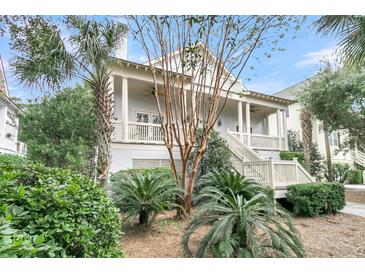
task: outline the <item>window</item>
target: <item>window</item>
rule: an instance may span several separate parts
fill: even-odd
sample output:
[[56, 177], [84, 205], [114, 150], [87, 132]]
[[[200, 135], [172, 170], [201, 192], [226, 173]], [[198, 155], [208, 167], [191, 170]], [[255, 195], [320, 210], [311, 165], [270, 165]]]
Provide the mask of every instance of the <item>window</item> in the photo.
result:
[[149, 115], [146, 113], [137, 112], [136, 115], [137, 119], [136, 121], [140, 123], [148, 123], [149, 121]]
[[153, 114], [152, 117], [152, 123], [155, 124], [160, 124], [161, 120], [160, 121], [160, 116], [155, 114]]
[[340, 137], [338, 132], [336, 131], [334, 131], [330, 133], [329, 138], [329, 144], [332, 146], [339, 146], [340, 144]]

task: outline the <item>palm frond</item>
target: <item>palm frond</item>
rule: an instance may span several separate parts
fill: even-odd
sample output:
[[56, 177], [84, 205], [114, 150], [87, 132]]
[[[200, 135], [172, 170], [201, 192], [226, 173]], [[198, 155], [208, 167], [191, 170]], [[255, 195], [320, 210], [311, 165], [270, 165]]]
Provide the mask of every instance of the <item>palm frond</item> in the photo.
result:
[[175, 202], [176, 197], [182, 197], [184, 192], [170, 180], [163, 179], [163, 175], [143, 175], [140, 173], [134, 174], [136, 175], [131, 176], [125, 181], [115, 182], [112, 189], [113, 191], [113, 198], [116, 204], [125, 215], [125, 220], [133, 223], [139, 218], [141, 217], [141, 214], [146, 214], [148, 222], [143, 225], [148, 225], [154, 214], [157, 214], [167, 209], [178, 208], [182, 209], [180, 205]]
[[315, 24], [318, 28], [318, 32], [328, 35], [332, 34], [336, 35], [338, 40], [339, 52], [346, 65], [357, 68], [363, 66], [365, 61], [365, 16], [343, 16], [331, 15], [329, 16], [322, 16]]
[[45, 18], [40, 16], [34, 17], [25, 17], [23, 25], [15, 25], [11, 26], [11, 47], [17, 54], [10, 61], [10, 65], [13, 72], [18, 81], [29, 87], [58, 89], [61, 84], [73, 77], [77, 68], [74, 57], [67, 49], [65, 38], [62, 38], [60, 29], [57, 25], [52, 23]]

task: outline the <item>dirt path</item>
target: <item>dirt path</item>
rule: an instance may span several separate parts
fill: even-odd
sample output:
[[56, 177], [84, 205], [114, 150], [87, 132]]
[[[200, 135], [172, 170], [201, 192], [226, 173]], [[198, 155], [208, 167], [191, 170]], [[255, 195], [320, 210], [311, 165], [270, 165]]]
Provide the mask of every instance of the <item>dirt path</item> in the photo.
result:
[[[313, 218], [295, 218], [295, 224], [301, 236], [305, 249], [307, 257], [365, 257], [365, 218], [339, 213], [335, 215], [320, 216]], [[131, 258], [136, 257], [161, 258], [176, 257], [183, 257], [181, 245], [181, 235], [185, 226], [186, 226], [189, 220], [177, 221], [173, 219], [174, 212], [166, 212], [158, 217], [152, 228], [146, 231], [137, 228], [131, 229], [126, 229], [124, 237], [122, 241], [122, 248], [126, 255]], [[204, 231], [201, 231], [193, 238], [198, 239]]]

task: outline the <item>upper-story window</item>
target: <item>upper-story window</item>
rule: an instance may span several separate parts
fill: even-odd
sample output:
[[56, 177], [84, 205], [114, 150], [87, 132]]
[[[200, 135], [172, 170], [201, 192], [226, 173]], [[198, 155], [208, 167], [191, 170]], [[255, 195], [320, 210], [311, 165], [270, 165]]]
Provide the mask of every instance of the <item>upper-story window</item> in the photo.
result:
[[330, 133], [329, 138], [329, 144], [332, 146], [340, 146], [340, 136], [338, 132], [336, 131], [334, 131]]
[[148, 112], [137, 111], [136, 114], [136, 122], [141, 123], [147, 123], [160, 124], [160, 117], [158, 113]]

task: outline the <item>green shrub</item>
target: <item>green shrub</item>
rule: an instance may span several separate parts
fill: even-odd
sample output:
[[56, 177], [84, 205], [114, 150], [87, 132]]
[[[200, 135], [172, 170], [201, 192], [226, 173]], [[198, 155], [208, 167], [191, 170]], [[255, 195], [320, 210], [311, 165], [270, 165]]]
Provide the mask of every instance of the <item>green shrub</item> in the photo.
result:
[[333, 164], [333, 177], [334, 181], [343, 184], [363, 184], [362, 171], [361, 169], [356, 169], [352, 168], [349, 164], [345, 163], [337, 163]]
[[[182, 240], [184, 252], [186, 256], [190, 256], [203, 257], [211, 255], [215, 257], [302, 257], [304, 253], [303, 247], [294, 227], [289, 213], [281, 207], [270, 197], [263, 192], [263, 187], [253, 183], [242, 176], [225, 171], [220, 171], [211, 175], [212, 183], [208, 184], [204, 184], [200, 194], [200, 199], [204, 199], [204, 203], [200, 203], [196, 210], [193, 218], [183, 234]], [[207, 228], [207, 224], [209, 229], [204, 236], [200, 238], [197, 245], [196, 254], [192, 253], [189, 247], [189, 242], [193, 234], [198, 230], [203, 227]], [[205, 180], [209, 179], [205, 176]]]
[[344, 184], [348, 182], [348, 177], [350, 174], [351, 170], [352, 170], [350, 165], [345, 163], [334, 163], [333, 166], [333, 177], [334, 181], [339, 183]]
[[345, 205], [345, 190], [343, 185], [338, 183], [307, 183], [305, 184], [292, 185], [288, 186], [288, 191], [286, 195], [288, 201], [293, 204], [293, 209], [294, 213], [298, 215], [309, 216], [315, 216], [321, 214], [334, 213], [342, 209]]
[[[197, 202], [196, 198], [201, 188], [201, 178], [205, 175], [214, 170], [232, 170], [231, 153], [229, 148], [225, 139], [221, 137], [217, 131], [213, 130], [211, 134], [208, 142], [208, 146], [206, 151], [203, 155], [196, 173], [196, 181], [194, 185], [193, 194], [193, 204], [195, 205]], [[188, 165], [188, 169], [190, 173], [191, 171], [192, 161], [199, 147], [195, 146], [190, 155]], [[199, 129], [196, 139], [196, 144], [198, 144], [202, 133], [202, 129]]]
[[[230, 159], [231, 153], [229, 148], [225, 139], [221, 137], [217, 131], [213, 130], [210, 136], [208, 143], [208, 147], [206, 151], [203, 155], [198, 168], [197, 173], [197, 178], [196, 176], [197, 182], [203, 176], [214, 170], [219, 169], [232, 170], [232, 164]], [[188, 164], [191, 171], [192, 160], [196, 153], [198, 149], [197, 145], [191, 152]], [[199, 129], [197, 135], [196, 139], [196, 144], [198, 144], [202, 133], [202, 129]]]
[[[76, 174], [68, 170], [48, 168], [40, 164], [27, 163], [17, 164], [7, 156], [0, 156], [0, 217], [11, 223], [9, 225], [26, 242], [30, 239], [35, 243], [51, 246], [41, 248], [48, 252], [39, 253], [35, 252], [33, 256], [58, 257], [118, 257], [122, 255], [120, 250], [121, 224], [118, 215], [118, 211], [105, 193], [95, 183], [84, 176]], [[6, 251], [9, 256], [30, 256], [30, 254], [13, 249]], [[18, 235], [11, 239], [6, 237], [5, 241], [16, 240]]]
[[167, 178], [165, 173], [161, 173], [160, 175], [151, 173], [135, 173], [129, 176], [125, 180], [115, 181], [113, 184], [113, 199], [119, 208], [125, 215], [125, 221], [129, 221], [133, 224], [138, 217], [139, 223], [141, 225], [147, 226], [152, 223], [157, 214], [168, 209], [179, 207], [175, 202], [177, 196], [181, 196], [182, 192], [171, 179]]
[[348, 179], [348, 183], [351, 184], [363, 184], [363, 170], [359, 169], [354, 169], [349, 172]]
[[304, 154], [303, 152], [291, 151], [282, 151], [284, 152], [280, 152], [280, 159], [283, 160], [294, 160], [292, 159], [297, 158], [298, 162], [302, 165], [305, 163]]

